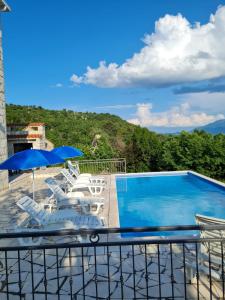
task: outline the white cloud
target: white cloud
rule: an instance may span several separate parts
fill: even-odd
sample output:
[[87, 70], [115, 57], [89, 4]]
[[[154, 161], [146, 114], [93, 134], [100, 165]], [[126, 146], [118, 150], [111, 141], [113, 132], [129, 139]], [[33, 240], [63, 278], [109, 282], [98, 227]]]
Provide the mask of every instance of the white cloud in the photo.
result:
[[61, 83], [57, 83], [57, 84], [50, 86], [53, 88], [59, 88], [63, 87], [63, 84]]
[[153, 107], [151, 103], [138, 103], [137, 106], [137, 110], [134, 118], [128, 120], [128, 122], [145, 127], [192, 127], [201, 126], [214, 121], [225, 118], [224, 114], [207, 114], [204, 112], [196, 112], [191, 110], [190, 104], [186, 103], [183, 103], [179, 106], [173, 106], [170, 110], [162, 112], [152, 112], [152, 107]]
[[193, 109], [201, 111], [209, 112], [210, 113], [215, 114], [219, 112], [225, 113], [225, 93], [218, 93], [220, 92], [214, 93], [203, 92], [201, 93], [195, 93], [185, 94], [181, 96], [179, 96], [179, 100], [180, 98], [182, 102], [187, 102], [192, 108]]
[[74, 74], [70, 79], [76, 84], [84, 83], [94, 85], [100, 87], [120, 87], [143, 86], [154, 86], [171, 85], [186, 82], [191, 82], [210, 79], [225, 75], [225, 6], [220, 6], [214, 15], [211, 15], [208, 23], [204, 25], [197, 23], [193, 26], [189, 23], [187, 19], [180, 14], [176, 16], [166, 15], [158, 20], [155, 24], [155, 32], [151, 34], [146, 34], [143, 40], [145, 46], [137, 53], [120, 65], [113, 63], [107, 65], [105, 61], [101, 61], [98, 68], [87, 67], [86, 73], [80, 77]]
[[82, 77], [79, 77], [75, 74], [73, 74], [70, 79], [75, 85], [77, 85], [81, 83], [83, 79]]
[[115, 105], [99, 106], [95, 108], [97, 109], [127, 109], [136, 107], [136, 105], [134, 104], [117, 104], [119, 105]]

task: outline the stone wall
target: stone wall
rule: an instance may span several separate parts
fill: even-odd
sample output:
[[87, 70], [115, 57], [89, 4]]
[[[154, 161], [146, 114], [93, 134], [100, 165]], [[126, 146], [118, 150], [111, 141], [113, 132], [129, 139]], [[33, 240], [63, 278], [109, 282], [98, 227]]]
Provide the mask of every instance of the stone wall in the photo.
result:
[[[6, 127], [6, 116], [5, 108], [4, 87], [4, 81], [3, 66], [2, 45], [2, 32], [0, 27], [0, 162], [4, 161], [7, 157], [7, 152], [8, 154], [7, 148]], [[8, 186], [8, 172], [6, 171], [0, 171], [0, 191], [7, 188]]]
[[[8, 153], [8, 157], [12, 156], [15, 152], [24, 150], [30, 147], [34, 149], [51, 150], [54, 148], [54, 144], [47, 140], [46, 138], [45, 131], [45, 127], [44, 123], [31, 123], [27, 125], [11, 124], [7, 124], [7, 135]], [[22, 147], [20, 148], [18, 150], [18, 147]]]

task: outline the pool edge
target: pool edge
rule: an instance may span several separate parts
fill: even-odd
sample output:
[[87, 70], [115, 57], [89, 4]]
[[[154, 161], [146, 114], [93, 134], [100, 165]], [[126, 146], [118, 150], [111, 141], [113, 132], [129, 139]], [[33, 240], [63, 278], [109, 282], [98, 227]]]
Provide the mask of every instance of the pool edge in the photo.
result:
[[187, 174], [191, 174], [192, 175], [200, 178], [206, 181], [208, 181], [213, 184], [220, 187], [225, 188], [225, 183], [222, 182], [217, 180], [201, 174], [197, 172], [193, 171], [189, 170], [191, 171], [187, 171]]
[[117, 196], [116, 179], [116, 175], [114, 174], [113, 173], [110, 177], [110, 186], [109, 203], [110, 207], [109, 208], [109, 215], [108, 226], [111, 227], [119, 227], [120, 229], [119, 213], [118, 200]]
[[114, 174], [115, 179], [118, 177], [134, 177], [132, 176], [141, 177], [146, 177], [149, 175], [166, 175], [170, 176], [177, 175], [186, 175], [190, 174], [194, 176], [198, 177], [202, 179], [210, 182], [218, 186], [225, 188], [225, 183], [222, 182], [207, 176], [199, 173], [195, 171], [189, 170], [184, 170], [180, 171], [164, 171], [150, 172], [146, 172], [132, 173]]

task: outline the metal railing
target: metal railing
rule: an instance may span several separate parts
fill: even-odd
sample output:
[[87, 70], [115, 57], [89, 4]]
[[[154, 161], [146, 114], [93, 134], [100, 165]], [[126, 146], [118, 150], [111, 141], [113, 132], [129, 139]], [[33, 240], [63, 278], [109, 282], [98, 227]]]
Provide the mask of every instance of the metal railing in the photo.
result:
[[[224, 226], [199, 226], [175, 226], [161, 227], [96, 229], [68, 230], [41, 232], [10, 233], [0, 234], [0, 240], [2, 244], [4, 239], [33, 238], [43, 237], [48, 238], [48, 244], [33, 246], [4, 246], [0, 244], [0, 299], [145, 299], [225, 299], [224, 266], [224, 247], [225, 239], [223, 238]], [[142, 233], [148, 232], [150, 235], [164, 231], [165, 236], [169, 231], [176, 232], [180, 231], [189, 233], [187, 238], [179, 236], [160, 238], [156, 236], [132, 239], [119, 238], [121, 234]], [[190, 231], [210, 232], [212, 238], [203, 238], [191, 236]], [[78, 236], [90, 236], [90, 241], [79, 243], [67, 240]]]
[[122, 173], [126, 173], [126, 159], [124, 158], [117, 158], [113, 159], [109, 159], [93, 160], [83, 160], [77, 161], [81, 173], [101, 174], [109, 174]]

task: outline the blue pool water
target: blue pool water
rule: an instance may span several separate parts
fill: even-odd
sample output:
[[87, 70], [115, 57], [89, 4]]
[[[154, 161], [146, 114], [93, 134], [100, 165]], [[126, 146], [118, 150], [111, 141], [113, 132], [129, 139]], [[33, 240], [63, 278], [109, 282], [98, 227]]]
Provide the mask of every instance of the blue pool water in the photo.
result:
[[[120, 227], [158, 226], [169, 225], [188, 225], [195, 224], [195, 214], [200, 214], [225, 219], [225, 188], [210, 182], [194, 175], [188, 173], [184, 175], [169, 175], [156, 176], [152, 175], [147, 177], [116, 177], [117, 194], [119, 211]], [[167, 232], [165, 235], [175, 234]]]

